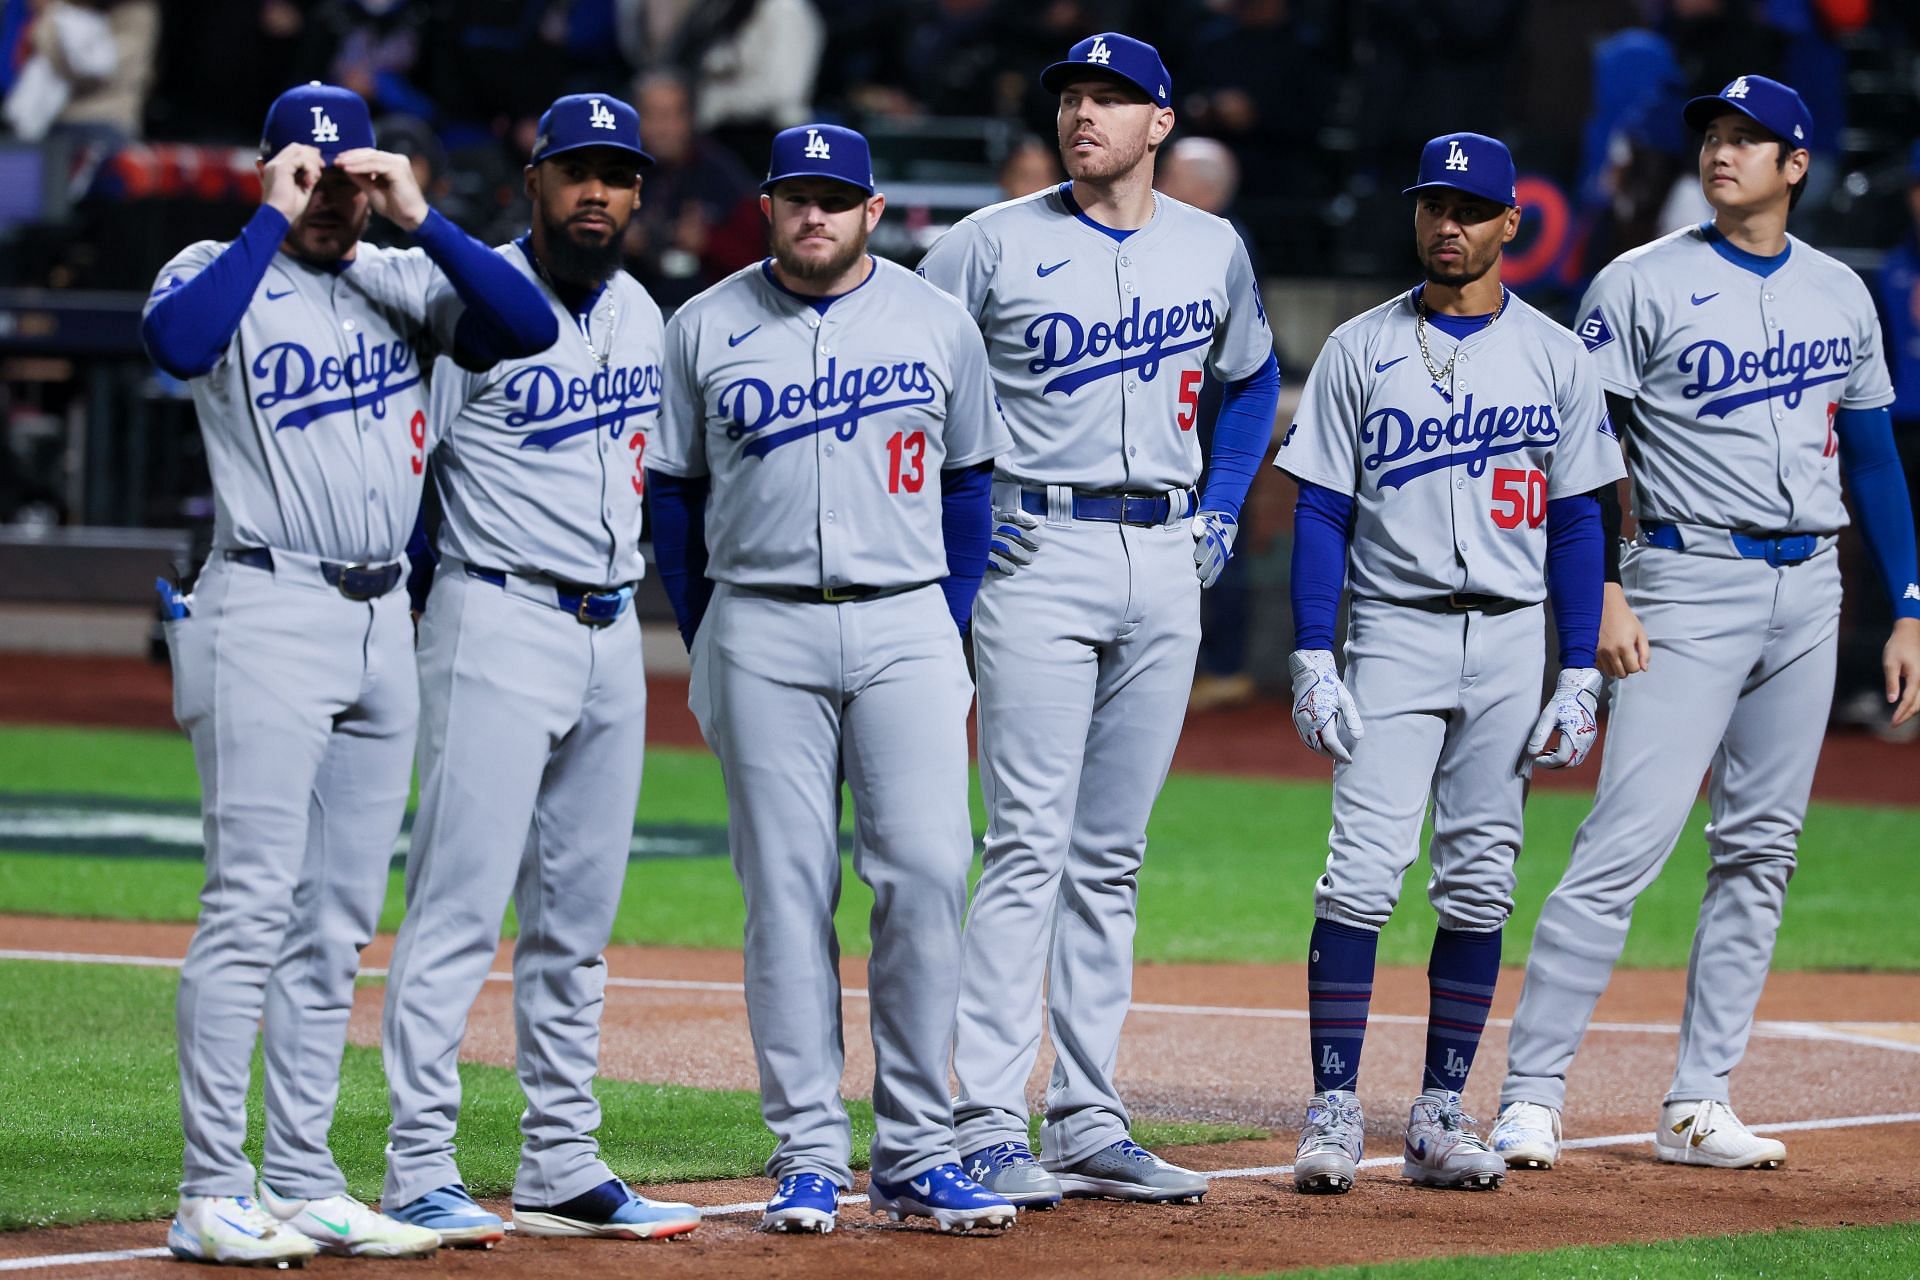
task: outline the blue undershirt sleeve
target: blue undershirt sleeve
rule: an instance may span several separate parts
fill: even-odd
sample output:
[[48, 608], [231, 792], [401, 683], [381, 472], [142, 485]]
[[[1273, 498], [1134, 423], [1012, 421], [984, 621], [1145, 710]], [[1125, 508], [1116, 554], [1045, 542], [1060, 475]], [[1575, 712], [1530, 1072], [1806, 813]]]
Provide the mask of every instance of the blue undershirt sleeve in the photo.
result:
[[466, 308], [456, 325], [453, 356], [464, 367], [478, 372], [503, 359], [534, 355], [552, 346], [559, 336], [558, 323], [545, 297], [531, 280], [502, 256], [466, 233], [433, 209], [412, 235], [432, 261], [442, 269]]
[[1301, 481], [1295, 508], [1294, 541], [1291, 560], [1290, 592], [1295, 625], [1295, 649], [1332, 650], [1339, 602], [1344, 586], [1348, 548], [1355, 516], [1355, 498], [1307, 481]]
[[969, 627], [974, 600], [987, 567], [992, 529], [991, 485], [993, 464], [989, 461], [972, 466], [942, 471], [942, 531], [949, 574], [939, 583], [956, 626], [964, 636]]
[[209, 373], [230, 346], [251, 301], [289, 228], [288, 218], [269, 205], [261, 205], [235, 239], [199, 273], [164, 295], [149, 309], [142, 322], [142, 338], [157, 367], [183, 380]]
[[1204, 490], [1199, 509], [1225, 512], [1237, 519], [1250, 486], [1261, 465], [1271, 438], [1278, 406], [1281, 383], [1277, 357], [1270, 355], [1266, 363], [1250, 376], [1226, 387], [1215, 425]]
[[1559, 643], [1560, 668], [1587, 668], [1595, 666], [1598, 627], [1601, 619], [1604, 583], [1605, 537], [1599, 500], [1591, 493], [1550, 500], [1547, 505], [1546, 579]]
[[689, 651], [712, 595], [712, 583], [706, 576], [708, 556], [704, 530], [704, 514], [710, 487], [709, 477], [684, 478], [648, 468], [645, 478], [652, 525], [654, 566], [675, 616], [684, 643]]
[[1889, 597], [1895, 618], [1920, 618], [1920, 567], [1917, 563], [1914, 514], [1894, 437], [1890, 409], [1884, 407], [1872, 409], [1839, 409], [1835, 422], [1843, 480], [1870, 557]]

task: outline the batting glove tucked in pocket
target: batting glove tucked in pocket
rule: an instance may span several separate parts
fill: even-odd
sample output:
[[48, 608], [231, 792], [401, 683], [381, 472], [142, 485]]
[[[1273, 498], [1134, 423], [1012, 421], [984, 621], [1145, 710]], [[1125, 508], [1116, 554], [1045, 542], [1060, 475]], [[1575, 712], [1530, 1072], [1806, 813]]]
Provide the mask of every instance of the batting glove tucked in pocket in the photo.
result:
[[1037, 531], [1041, 523], [1037, 516], [1020, 509], [995, 510], [993, 532], [991, 537], [988, 565], [989, 571], [1008, 574], [1032, 562], [1039, 545]]
[[1192, 518], [1190, 529], [1196, 543], [1194, 554], [1196, 574], [1203, 589], [1213, 586], [1232, 557], [1234, 540], [1237, 534], [1237, 519], [1233, 515], [1219, 511], [1201, 511]]
[[1296, 650], [1288, 658], [1294, 696], [1292, 718], [1301, 740], [1310, 748], [1341, 763], [1351, 763], [1352, 752], [1345, 738], [1357, 743], [1365, 734], [1357, 709], [1357, 705], [1339, 677], [1332, 652], [1327, 650]]
[[[1585, 760], [1597, 737], [1597, 697], [1604, 680], [1596, 668], [1574, 668], [1561, 670], [1553, 694], [1539, 716], [1527, 744], [1523, 768], [1529, 764], [1549, 769], [1577, 766]], [[1547, 744], [1558, 736], [1551, 749]]]

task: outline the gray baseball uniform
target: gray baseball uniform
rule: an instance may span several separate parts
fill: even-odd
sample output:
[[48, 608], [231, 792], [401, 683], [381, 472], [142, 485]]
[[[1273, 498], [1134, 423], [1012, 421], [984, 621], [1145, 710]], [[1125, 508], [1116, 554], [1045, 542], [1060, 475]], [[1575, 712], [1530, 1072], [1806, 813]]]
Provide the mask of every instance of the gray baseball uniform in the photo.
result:
[[[1395, 907], [1431, 797], [1434, 812], [1429, 894], [1444, 929], [1482, 933], [1501, 927], [1510, 911], [1526, 790], [1521, 758], [1539, 710], [1544, 658], [1546, 503], [1611, 484], [1624, 473], [1596, 371], [1577, 338], [1509, 292], [1497, 320], [1457, 342], [1429, 323], [1426, 337], [1436, 366], [1453, 365], [1448, 386], [1436, 383], [1420, 353], [1415, 296], [1409, 291], [1335, 329], [1315, 364], [1275, 464], [1298, 478], [1356, 498], [1349, 559], [1352, 596], [1343, 675], [1367, 732], [1334, 772], [1333, 822], [1326, 871], [1316, 884], [1316, 916], [1377, 931]], [[1483, 607], [1456, 609], [1446, 603], [1456, 595], [1482, 598]]]
[[[253, 1169], [242, 1150], [249, 1071], [256, 1031], [264, 1012], [267, 1119], [263, 1176], [281, 1194], [312, 1199], [342, 1193], [346, 1185], [326, 1146], [359, 953], [373, 934], [407, 797], [417, 706], [407, 602], [402, 591], [356, 601], [328, 581], [326, 565], [398, 562], [419, 504], [427, 424], [425, 366], [450, 343], [462, 307], [424, 253], [360, 245], [352, 265], [329, 271], [277, 253], [219, 362], [191, 382], [217, 500], [213, 552], [191, 599], [191, 616], [167, 622], [177, 718], [191, 737], [202, 786], [207, 870], [198, 928], [185, 960], [178, 1001], [186, 1195], [253, 1195]], [[185, 250], [159, 272], [148, 310], [210, 265], [226, 246], [204, 241]]]
[[967, 798], [965, 721], [970, 689], [958, 636], [936, 581], [945, 576], [940, 471], [985, 463], [1008, 449], [978, 333], [953, 301], [896, 266], [876, 259], [867, 281], [822, 309], [780, 287], [762, 265], [740, 271], [685, 305], [667, 327], [665, 410], [647, 464], [670, 475], [712, 477], [705, 522], [715, 593], [694, 642], [691, 705], [724, 770], [732, 859], [746, 899], [745, 966], [748, 1010], [760, 1073], [763, 1115], [778, 1141], [766, 1171], [776, 1179], [809, 1171], [850, 1187], [850, 1128], [838, 1094], [844, 1059], [834, 914], [841, 874], [837, 834], [843, 781], [856, 809], [855, 871], [875, 892], [868, 985], [876, 1061], [873, 1177], [898, 1183], [956, 1159], [947, 1071], [958, 979], [959, 937], [972, 844]]
[[[434, 371], [435, 477], [445, 516], [439, 536], [441, 559], [419, 634], [421, 798], [406, 875], [407, 908], [389, 973], [382, 1039], [393, 1109], [384, 1200], [399, 1205], [460, 1179], [453, 1144], [460, 1099], [457, 1056], [469, 1012], [491, 966], [510, 896], [519, 923], [513, 961], [519, 1075], [528, 1101], [514, 1200], [539, 1206], [563, 1203], [615, 1176], [600, 1159], [594, 1133], [601, 1115], [593, 1095], [608, 942], [624, 876], [644, 759], [645, 685], [639, 624], [629, 607], [631, 584], [640, 577], [641, 458], [660, 406], [662, 317], [643, 287], [619, 272], [574, 315], [545, 282], [524, 238], [500, 251], [541, 287], [560, 324], [560, 341], [546, 352], [474, 375], [444, 358]], [[600, 616], [577, 597], [602, 591]]]
[[[1832, 695], [1841, 586], [1833, 537], [1844, 524], [1833, 421], [1837, 408], [1877, 408], [1893, 401], [1870, 294], [1852, 270], [1791, 236], [1786, 262], [1766, 277], [1742, 265], [1704, 228], [1689, 228], [1624, 255], [1599, 275], [1582, 305], [1580, 330], [1608, 390], [1635, 403], [1626, 438], [1641, 536], [1622, 556], [1622, 586], [1652, 646], [1649, 668], [1613, 685], [1608, 745], [1593, 811], [1575, 837], [1569, 869], [1542, 909], [1510, 1042], [1503, 1099], [1562, 1107], [1567, 1069], [1623, 945], [1636, 896], [1656, 877], [1683, 830], [1703, 773], [1711, 769], [1708, 883], [1692, 954], [1677, 1066], [1667, 1101], [1728, 1100], [1728, 1076], [1742, 1057], [1770, 959]], [[1783, 556], [1735, 542], [1807, 534]]]
[[[1026, 1087], [1039, 1047], [1043, 982], [1057, 1061], [1048, 1091], [1041, 1160], [1059, 1168], [1126, 1137], [1130, 1119], [1113, 1080], [1122, 1025], [1130, 1003], [1137, 874], [1144, 855], [1146, 822], [1171, 761], [1190, 692], [1199, 633], [1199, 589], [1187, 523], [1203, 459], [1193, 429], [1205, 372], [1231, 383], [1253, 375], [1270, 357], [1273, 343], [1244, 247], [1227, 222], [1160, 194], [1149, 223], [1119, 240], [1078, 211], [1066, 185], [973, 213], [931, 248], [919, 271], [962, 302], [985, 334], [994, 381], [1015, 441], [996, 469], [995, 507], [1033, 506], [1045, 517], [1034, 562], [1009, 575], [990, 574], [976, 605], [974, 628], [982, 789], [990, 812], [984, 869], [967, 922], [954, 1062], [961, 1092], [954, 1111], [963, 1152], [1028, 1138]], [[1150, 524], [1075, 518], [1075, 492], [1148, 495], [1162, 500]]]

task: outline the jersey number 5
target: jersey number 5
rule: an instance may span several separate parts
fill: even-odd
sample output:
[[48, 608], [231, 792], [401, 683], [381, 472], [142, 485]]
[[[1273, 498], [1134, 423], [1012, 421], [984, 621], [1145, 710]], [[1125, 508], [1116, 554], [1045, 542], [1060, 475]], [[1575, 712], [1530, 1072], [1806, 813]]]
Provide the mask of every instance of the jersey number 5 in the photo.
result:
[[910, 434], [895, 432], [887, 442], [890, 464], [888, 492], [897, 494], [903, 490], [909, 493], [917, 493], [922, 490], [925, 478], [924, 463], [926, 442], [924, 432], [916, 431]]
[[1539, 528], [1546, 521], [1547, 483], [1545, 473], [1532, 469], [1496, 468], [1494, 472], [1492, 520], [1500, 529], [1516, 529], [1524, 523], [1530, 528]]
[[1180, 431], [1191, 431], [1196, 424], [1200, 392], [1204, 377], [1203, 370], [1183, 370], [1180, 374], [1178, 393], [1179, 409], [1175, 418]]

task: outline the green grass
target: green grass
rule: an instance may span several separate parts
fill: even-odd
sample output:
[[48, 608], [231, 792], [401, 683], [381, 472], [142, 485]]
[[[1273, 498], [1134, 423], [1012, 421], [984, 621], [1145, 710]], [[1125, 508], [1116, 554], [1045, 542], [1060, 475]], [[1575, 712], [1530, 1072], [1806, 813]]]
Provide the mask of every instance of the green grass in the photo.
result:
[[[1174, 775], [1155, 810], [1142, 884], [1137, 954], [1143, 961], [1299, 961], [1306, 950], [1312, 884], [1324, 865], [1330, 801], [1328, 784]], [[1907, 924], [1920, 913], [1920, 878], [1908, 874], [1920, 857], [1920, 824], [1914, 810], [1814, 803], [1775, 958], [1779, 969], [1920, 969], [1920, 941]], [[0, 787], [24, 792], [109, 794], [145, 799], [190, 799], [198, 793], [189, 750], [178, 734], [0, 727]], [[0, 852], [0, 912], [184, 921], [193, 920], [200, 877], [197, 863], [87, 858]], [[737, 948], [744, 914], [740, 893], [724, 858], [646, 861], [631, 867], [613, 934], [617, 942]], [[1677, 967], [1686, 964], [1705, 876], [1704, 806], [1699, 806], [1666, 872], [1640, 900], [1623, 962], [1635, 967]], [[1576, 827], [1591, 803], [1585, 794], [1538, 790], [1529, 802], [1529, 850], [1521, 857], [1515, 918], [1507, 933], [1507, 962], [1520, 963], [1540, 904], [1560, 875]], [[650, 750], [638, 817], [644, 822], [722, 824], [726, 808], [717, 765], [704, 751]], [[1380, 959], [1391, 964], [1424, 964], [1432, 935], [1432, 910], [1424, 903], [1425, 858], [1406, 874], [1403, 906], [1383, 934]], [[837, 923], [846, 952], [865, 955], [871, 897], [847, 868]], [[396, 875], [388, 896], [383, 929], [397, 926], [402, 902]], [[975, 790], [975, 826], [985, 828]]]
[[1845, 1278], [1849, 1280], [1909, 1280], [1920, 1272], [1920, 1223], [1889, 1226], [1787, 1230], [1615, 1246], [1579, 1247], [1497, 1256], [1465, 1255], [1442, 1259], [1270, 1273], [1264, 1280], [1401, 1280], [1627, 1280], [1751, 1280], [1755, 1278]]
[[[0, 962], [0, 1097], [6, 1098], [7, 1122], [0, 1126], [0, 1231], [83, 1221], [152, 1219], [172, 1212], [182, 1154], [174, 1047], [174, 971], [32, 962]], [[773, 1147], [753, 1093], [601, 1080], [595, 1088], [605, 1113], [600, 1133], [605, 1157], [625, 1177], [646, 1184], [758, 1175]], [[511, 1070], [463, 1063], [463, 1103], [457, 1139], [463, 1176], [476, 1194], [504, 1195], [511, 1186], [519, 1146], [518, 1121], [525, 1102]], [[388, 1108], [379, 1054], [371, 1048], [347, 1049], [331, 1146], [355, 1194], [367, 1200], [380, 1195]], [[1146, 1121], [1135, 1128], [1142, 1141], [1157, 1145], [1226, 1141], [1266, 1134], [1233, 1126]], [[869, 1103], [850, 1100], [856, 1167], [863, 1167], [874, 1124]], [[250, 1112], [249, 1158], [260, 1160], [261, 1091], [256, 1057]]]

